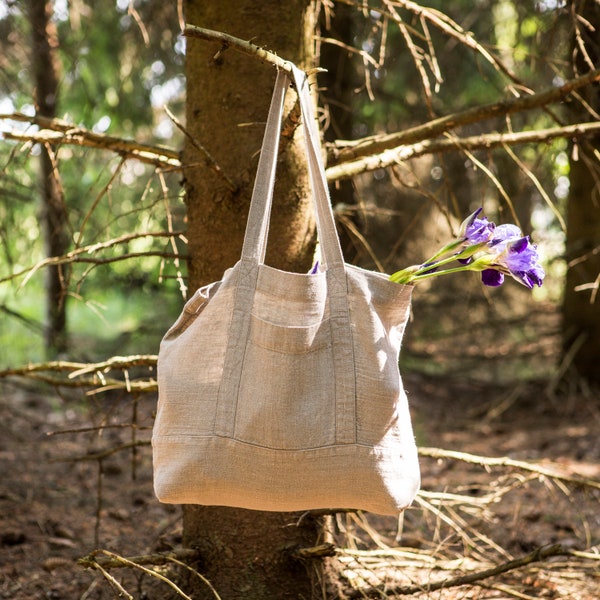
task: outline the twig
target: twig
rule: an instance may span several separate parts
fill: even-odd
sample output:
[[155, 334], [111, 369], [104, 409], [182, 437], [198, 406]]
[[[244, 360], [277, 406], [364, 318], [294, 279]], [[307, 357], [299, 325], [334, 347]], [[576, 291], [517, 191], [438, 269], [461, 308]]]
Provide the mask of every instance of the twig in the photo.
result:
[[133, 596], [127, 592], [121, 584], [107, 571], [99, 565], [95, 567], [105, 578], [109, 583], [117, 592], [119, 597], [123, 597], [127, 600], [134, 600]]
[[63, 462], [80, 462], [98, 460], [101, 466], [102, 460], [120, 452], [133, 449], [133, 448], [146, 447], [151, 445], [151, 441], [139, 441], [139, 440], [134, 443], [128, 443], [113, 447], [93, 453], [77, 456], [59, 457], [51, 459], [50, 462], [56, 463]]
[[425, 447], [419, 447], [419, 455], [437, 459], [444, 458], [457, 460], [486, 467], [508, 467], [530, 472], [568, 483], [600, 489], [600, 482], [589, 479], [579, 476], [562, 474], [551, 468], [548, 468], [541, 465], [516, 460], [505, 457], [485, 457], [456, 451]]
[[218, 53], [220, 55], [230, 47], [238, 51], [255, 57], [263, 62], [271, 64], [276, 67], [287, 72], [291, 72], [291, 63], [281, 58], [274, 53], [266, 50], [252, 43], [221, 32], [203, 28], [193, 25], [186, 25], [183, 35], [187, 37], [220, 43], [221, 47]]
[[216, 600], [222, 600], [220, 596], [214, 587], [209, 580], [196, 570], [191, 567], [187, 564], [181, 561], [169, 556], [168, 561], [183, 567], [199, 578], [210, 590], [213, 594]]
[[392, 19], [396, 24], [405, 42], [407, 48], [412, 58], [420, 79], [424, 97], [430, 116], [433, 116], [433, 111], [431, 87], [427, 73], [423, 64], [424, 60], [424, 53], [417, 47], [404, 22], [395, 9], [388, 0], [382, 0], [384, 5], [386, 6]]
[[118, 554], [105, 550], [98, 550], [88, 556], [91, 558], [85, 566], [92, 568], [99, 568], [104, 570], [104, 567], [96, 566], [97, 560], [94, 555], [97, 554], [103, 554], [117, 562], [122, 563], [122, 566], [135, 568], [145, 573], [162, 581], [168, 585], [179, 595], [187, 600], [191, 600], [191, 598], [186, 594], [171, 580], [154, 570], [146, 568], [142, 564], [118, 555]]
[[189, 132], [170, 110], [165, 105], [164, 109], [167, 115], [174, 124], [186, 137], [190, 142], [205, 158], [208, 167], [214, 171], [226, 184], [230, 191], [234, 193], [238, 191], [238, 186], [225, 173], [221, 167], [205, 147], [189, 133]]
[[[127, 559], [128, 563], [134, 563], [137, 565], [146, 565], [161, 566], [166, 564], [173, 559], [182, 560], [193, 560], [198, 558], [198, 551], [194, 549], [180, 548], [171, 551], [159, 553], [155, 553], [131, 557]], [[77, 560], [78, 564], [86, 568], [96, 568], [99, 566], [106, 569], [127, 567], [131, 565], [124, 563], [121, 557], [112, 556], [110, 555], [100, 556], [99, 553], [104, 551], [97, 550]]]

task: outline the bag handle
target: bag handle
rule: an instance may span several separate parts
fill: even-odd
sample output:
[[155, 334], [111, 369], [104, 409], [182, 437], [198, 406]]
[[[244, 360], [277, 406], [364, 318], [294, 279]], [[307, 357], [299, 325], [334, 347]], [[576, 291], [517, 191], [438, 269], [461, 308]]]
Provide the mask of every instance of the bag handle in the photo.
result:
[[[256, 264], [264, 264], [275, 181], [283, 107], [287, 88], [290, 82], [289, 74], [280, 69], [277, 76], [267, 120], [252, 196], [242, 251], [242, 258]], [[306, 74], [297, 67], [291, 64], [293, 78], [301, 108], [308, 166], [319, 241], [321, 245], [321, 252], [326, 268], [343, 269], [344, 261], [336, 230], [320, 149], [319, 135], [316, 128], [311, 99]]]

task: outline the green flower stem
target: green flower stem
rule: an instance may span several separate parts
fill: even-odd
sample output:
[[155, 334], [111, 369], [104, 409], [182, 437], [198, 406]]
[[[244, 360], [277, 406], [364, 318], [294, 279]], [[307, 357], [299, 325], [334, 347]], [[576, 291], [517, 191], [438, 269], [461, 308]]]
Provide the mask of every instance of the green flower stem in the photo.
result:
[[[491, 262], [490, 258], [481, 257], [468, 265], [464, 265], [450, 270], [438, 271], [439, 267], [446, 265], [460, 259], [470, 258], [480, 250], [487, 245], [487, 242], [469, 245], [460, 252], [436, 261], [436, 258], [444, 255], [460, 246], [465, 241], [461, 240], [456, 240], [443, 248], [425, 263], [421, 265], [415, 265], [402, 270], [395, 273], [390, 276], [390, 280], [397, 283], [410, 283], [417, 280], [451, 272], [456, 272], [470, 270], [482, 270], [488, 266]], [[482, 268], [475, 268], [476, 263], [480, 264]]]
[[423, 264], [430, 264], [434, 263], [437, 259], [446, 254], [453, 251], [457, 248], [464, 243], [464, 239], [458, 239], [451, 242], [439, 250]]

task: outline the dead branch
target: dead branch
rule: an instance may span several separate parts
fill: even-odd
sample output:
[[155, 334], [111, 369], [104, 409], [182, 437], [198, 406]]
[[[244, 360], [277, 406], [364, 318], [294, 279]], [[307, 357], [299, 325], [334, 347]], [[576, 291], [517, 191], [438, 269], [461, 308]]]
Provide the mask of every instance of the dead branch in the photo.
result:
[[[192, 599], [187, 595], [172, 581], [158, 572], [143, 566], [143, 564], [155, 564], [138, 562], [134, 559], [144, 557], [137, 557], [133, 559], [129, 559], [112, 552], [105, 550], [96, 550], [86, 557], [78, 560], [78, 563], [88, 568], [93, 568], [105, 572], [105, 568], [113, 568], [117, 566], [134, 568], [140, 570], [145, 573], [162, 581], [174, 589], [176, 593], [187, 600]], [[104, 554], [111, 562], [110, 566], [100, 565], [97, 555]], [[163, 564], [169, 561], [169, 557], [165, 556]], [[194, 556], [197, 556], [197, 552], [193, 550]], [[185, 550], [177, 551], [185, 553]]]
[[27, 375], [31, 373], [46, 371], [56, 371], [61, 372], [68, 371], [72, 372], [71, 377], [76, 377], [81, 374], [93, 372], [106, 371], [114, 369], [127, 369], [137, 366], [156, 366], [157, 359], [157, 355], [134, 355], [130, 356], [116, 356], [98, 363], [85, 363], [65, 361], [52, 361], [30, 364], [24, 367], [17, 368], [0, 371], [0, 378], [15, 375]]
[[519, 558], [508, 561], [494, 567], [473, 573], [422, 585], [402, 586], [391, 588], [383, 588], [375, 587], [368, 590], [360, 589], [351, 591], [349, 598], [367, 598], [371, 597], [411, 595], [422, 592], [429, 592], [476, 583], [482, 580], [502, 574], [554, 556], [571, 554], [568, 550], [560, 544], [555, 544], [538, 548], [532, 552]]
[[517, 145], [521, 144], [546, 142], [559, 137], [568, 138], [579, 138], [600, 131], [600, 122], [588, 122], [561, 127], [512, 133], [491, 133], [463, 138], [454, 137], [445, 139], [427, 140], [415, 144], [403, 145], [369, 156], [350, 162], [341, 163], [326, 169], [326, 175], [329, 182], [350, 178], [359, 174], [385, 168], [423, 155], [456, 150], [467, 150], [488, 149], [505, 145]]
[[[183, 235], [184, 231], [169, 231], [165, 232], [145, 232], [129, 234], [125, 234], [116, 238], [102, 242], [74, 249], [63, 256], [49, 257], [33, 265], [0, 279], [0, 284], [26, 275], [28, 280], [35, 272], [41, 268], [54, 265], [68, 264], [76, 262], [94, 262], [90, 259], [80, 258], [82, 254], [94, 254], [99, 251], [132, 241], [144, 237], [165, 237], [171, 239], [175, 237], [179, 237]], [[112, 262], [133, 256], [133, 253], [107, 260]], [[174, 253], [168, 253], [170, 258], [185, 258], [185, 256]], [[164, 252], [150, 252], [150, 255], [164, 257]]]
[[8, 114], [0, 114], [0, 120], [10, 120], [29, 123], [40, 127], [40, 131], [28, 133], [14, 130], [2, 133], [5, 138], [21, 141], [39, 143], [66, 144], [97, 148], [111, 151], [125, 158], [135, 159], [165, 169], [181, 169], [181, 164], [178, 151], [167, 147], [143, 144], [134, 140], [130, 140], [94, 132], [59, 119], [53, 119], [40, 116], [29, 116], [22, 113], [15, 112]]
[[596, 82], [600, 80], [600, 69], [596, 69], [583, 76], [569, 80], [559, 87], [551, 88], [539, 93], [512, 99], [503, 100], [499, 102], [475, 107], [456, 113], [435, 119], [423, 124], [402, 131], [384, 135], [368, 137], [354, 141], [337, 141], [328, 148], [328, 165], [335, 165], [355, 160], [362, 157], [378, 154], [401, 145], [418, 142], [436, 137], [452, 129], [484, 120], [542, 107], [563, 100], [575, 90]]
[[[397, 6], [407, 10], [420, 19], [422, 23], [430, 22], [435, 27], [451, 38], [456, 39], [459, 43], [476, 52], [518, 86], [524, 87], [522, 83], [514, 73], [496, 56], [492, 54], [457, 23], [444, 13], [433, 8], [423, 6], [408, 0], [395, 0], [391, 2], [384, 2], [389, 7]], [[398, 24], [403, 22], [395, 10], [385, 11], [379, 6], [370, 8], [365, 0], [336, 0], [338, 2], [352, 6], [363, 11], [370, 9], [376, 10]]]
[[259, 59], [261, 62], [268, 63], [287, 72], [291, 72], [291, 63], [281, 58], [274, 53], [266, 50], [250, 42], [235, 37], [222, 32], [207, 29], [193, 25], [186, 25], [183, 36], [219, 43], [220, 48], [212, 59], [216, 61], [227, 49], [231, 48]]
[[522, 461], [515, 460], [507, 457], [487, 457], [449, 450], [439, 449], [441, 448], [419, 447], [418, 451], [420, 456], [428, 457], [438, 459], [451, 459], [478, 465], [485, 467], [507, 467], [529, 472], [564, 482], [597, 489], [600, 489], [600, 482], [575, 475], [567, 475], [558, 471], [558, 465], [554, 468]]
[[[132, 380], [127, 377], [123, 380], [106, 377], [105, 373], [114, 370], [126, 371], [132, 367], [145, 366], [152, 368], [156, 366], [157, 355], [134, 355], [125, 357], [116, 356], [100, 363], [83, 363], [64, 361], [53, 361], [31, 364], [21, 367], [7, 369], [0, 371], [0, 379], [14, 376], [23, 377], [51, 385], [55, 387], [82, 388], [92, 389], [88, 394], [94, 394], [114, 390], [123, 390], [129, 393], [136, 392], [156, 392], [158, 383], [153, 379], [144, 379]], [[56, 375], [52, 373], [68, 373], [67, 377]], [[81, 377], [92, 373], [92, 377]]]
[[130, 381], [125, 381], [105, 378], [102, 385], [98, 378], [82, 379], [75, 381], [49, 375], [45, 375], [36, 373], [25, 374], [19, 372], [19, 369], [11, 369], [0, 372], [0, 378], [11, 376], [25, 376], [29, 379], [37, 382], [46, 384], [56, 388], [88, 388], [87, 396], [111, 391], [120, 390], [130, 393], [149, 393], [158, 391], [158, 384], [154, 379]]

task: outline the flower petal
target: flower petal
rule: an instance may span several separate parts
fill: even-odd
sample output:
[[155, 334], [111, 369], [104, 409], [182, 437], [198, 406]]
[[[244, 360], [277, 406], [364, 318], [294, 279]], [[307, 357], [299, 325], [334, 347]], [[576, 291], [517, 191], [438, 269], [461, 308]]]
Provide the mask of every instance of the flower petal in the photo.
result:
[[501, 285], [504, 281], [504, 274], [496, 269], [486, 269], [481, 272], [482, 282], [486, 285], [492, 287], [497, 287]]

